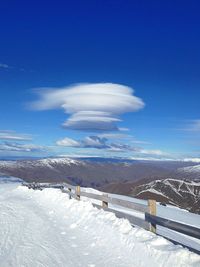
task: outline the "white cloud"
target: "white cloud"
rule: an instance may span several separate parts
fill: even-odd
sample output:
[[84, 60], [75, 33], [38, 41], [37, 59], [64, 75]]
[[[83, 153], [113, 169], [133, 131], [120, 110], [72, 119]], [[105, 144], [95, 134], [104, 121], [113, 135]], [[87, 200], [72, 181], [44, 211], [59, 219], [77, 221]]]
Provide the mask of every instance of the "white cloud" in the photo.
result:
[[[71, 147], [76, 149], [77, 150], [72, 152], [76, 154], [76, 156], [82, 153], [83, 155], [83, 153], [87, 156], [92, 154], [94, 157], [94, 155], [110, 157], [113, 156], [115, 157], [113, 153], [117, 153], [117, 156], [124, 157], [124, 156], [131, 159], [146, 160], [176, 160], [177, 158], [172, 157], [172, 155], [156, 149], [155, 150], [151, 149], [146, 149], [129, 144], [114, 142], [112, 142], [104, 136], [104, 134], [100, 134], [100, 136], [88, 136], [84, 138], [81, 140], [77, 140], [66, 138], [67, 142], [62, 142], [62, 140], [58, 141], [57, 144], [58, 145], [66, 147]], [[105, 134], [108, 137], [109, 133], [108, 136]]]
[[57, 141], [57, 145], [66, 147], [85, 148], [90, 148], [103, 149], [112, 152], [129, 152], [141, 154], [145, 155], [162, 156], [166, 156], [167, 154], [159, 150], [147, 150], [140, 147], [130, 146], [132, 145], [122, 143], [110, 142], [103, 134], [99, 136], [88, 136], [81, 140], [75, 140], [67, 137], [61, 140]]
[[59, 146], [74, 147], [80, 147], [80, 143], [77, 141], [73, 139], [69, 138], [65, 137], [67, 138], [61, 139], [63, 140], [59, 140], [55, 143]]
[[101, 149], [110, 147], [106, 144], [107, 139], [98, 137], [99, 136], [88, 136], [83, 139], [84, 140], [77, 141], [73, 139], [67, 137], [61, 140], [59, 140], [55, 143], [60, 146], [71, 147], [88, 148], [96, 148]]
[[142, 154], [150, 155], [163, 156], [167, 155], [167, 153], [162, 152], [164, 151], [158, 150], [152, 150], [140, 149], [139, 153], [140, 152]]
[[98, 136], [89, 136], [85, 138], [82, 142], [83, 146], [87, 148], [91, 147], [94, 148], [99, 148], [101, 149], [106, 148], [109, 146], [106, 144], [107, 140], [106, 138], [102, 138]]
[[46, 148], [42, 146], [31, 144], [22, 144], [14, 142], [15, 143], [11, 142], [2, 142], [4, 143], [0, 143], [0, 151], [4, 151], [9, 152], [7, 151], [24, 152], [33, 152], [46, 151]]
[[26, 134], [16, 133], [15, 131], [5, 130], [0, 130], [0, 140], [5, 140], [20, 141], [27, 141], [32, 140], [32, 139], [31, 135]]
[[124, 113], [138, 111], [144, 107], [144, 102], [139, 98], [134, 95], [134, 91], [130, 87], [122, 85], [110, 83], [99, 83], [95, 84], [79, 84], [59, 89], [54, 88], [38, 89], [37, 92], [40, 98], [31, 104], [31, 108], [37, 110], [41, 110], [56, 109], [60, 108], [64, 109], [65, 113], [70, 114], [70, 117], [64, 122], [63, 126], [68, 129], [88, 131], [110, 131], [119, 130], [117, 124], [120, 120], [119, 116]]
[[116, 122], [121, 120], [119, 119], [111, 116], [111, 114], [105, 112], [101, 112], [93, 111], [94, 112], [88, 111], [81, 111], [74, 114], [65, 122], [63, 124], [64, 127], [70, 129], [86, 131], [92, 131], [96, 130], [105, 131], [113, 131], [118, 130], [116, 123]]

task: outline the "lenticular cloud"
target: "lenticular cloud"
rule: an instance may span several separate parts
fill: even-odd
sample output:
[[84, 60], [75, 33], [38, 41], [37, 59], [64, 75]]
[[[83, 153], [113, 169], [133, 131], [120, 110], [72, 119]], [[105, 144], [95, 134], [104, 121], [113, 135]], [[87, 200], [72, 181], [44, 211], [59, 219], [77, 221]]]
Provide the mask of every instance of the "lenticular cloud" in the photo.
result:
[[109, 131], [118, 130], [117, 124], [120, 120], [119, 116], [124, 113], [136, 111], [144, 107], [144, 102], [139, 98], [134, 95], [134, 91], [129, 87], [122, 85], [110, 83], [99, 83], [95, 84], [79, 84], [59, 89], [54, 88], [50, 89], [39, 89], [38, 91], [40, 98], [31, 104], [32, 108], [38, 110], [44, 110], [62, 108], [66, 113], [70, 115], [63, 124], [64, 127], [68, 129], [88, 131]]

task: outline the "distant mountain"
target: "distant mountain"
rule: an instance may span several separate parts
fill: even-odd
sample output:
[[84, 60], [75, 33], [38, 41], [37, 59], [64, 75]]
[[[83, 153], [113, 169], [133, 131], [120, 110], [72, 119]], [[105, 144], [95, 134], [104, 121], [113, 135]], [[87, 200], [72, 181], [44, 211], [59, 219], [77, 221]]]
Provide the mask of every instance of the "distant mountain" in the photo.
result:
[[162, 180], [156, 180], [146, 184], [136, 186], [131, 190], [130, 195], [138, 198], [145, 199], [155, 199], [160, 202], [168, 203], [188, 210], [196, 213], [200, 213], [200, 181], [198, 182], [184, 181], [172, 179], [166, 179]]
[[200, 163], [199, 165], [191, 166], [180, 168], [179, 168], [177, 172], [182, 175], [183, 175], [187, 178], [192, 176], [194, 180], [195, 179], [200, 179]]
[[115, 161], [108, 159], [106, 161], [95, 159], [96, 160], [86, 159], [55, 158], [47, 158], [49, 159], [28, 160], [6, 161], [0, 161], [0, 172], [9, 175], [21, 178], [30, 182], [34, 181], [49, 182], [68, 182], [83, 185], [81, 186], [99, 187], [109, 183], [118, 182], [137, 181], [143, 179], [167, 178], [173, 171], [169, 168], [164, 168], [157, 163], [152, 164], [138, 161], [128, 161], [130, 162], [119, 160]]

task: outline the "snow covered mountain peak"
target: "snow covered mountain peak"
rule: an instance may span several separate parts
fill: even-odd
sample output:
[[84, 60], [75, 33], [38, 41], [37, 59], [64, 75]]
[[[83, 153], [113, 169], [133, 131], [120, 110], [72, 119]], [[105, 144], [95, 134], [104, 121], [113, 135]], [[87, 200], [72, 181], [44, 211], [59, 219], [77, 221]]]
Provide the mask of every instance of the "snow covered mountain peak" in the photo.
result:
[[75, 164], [75, 165], [84, 164], [82, 163], [84, 162], [73, 159], [69, 158], [45, 158], [47, 159], [43, 159], [37, 160], [37, 163], [46, 165], [62, 164], [70, 165]]
[[32, 160], [28, 160], [4, 161], [0, 161], [0, 166], [9, 167], [16, 167], [16, 166], [20, 167], [27, 166], [27, 165], [35, 167], [36, 166], [46, 166], [50, 167], [56, 165], [56, 164], [65, 165], [77, 165], [84, 164], [84, 162], [69, 158], [46, 158], [44, 159]]

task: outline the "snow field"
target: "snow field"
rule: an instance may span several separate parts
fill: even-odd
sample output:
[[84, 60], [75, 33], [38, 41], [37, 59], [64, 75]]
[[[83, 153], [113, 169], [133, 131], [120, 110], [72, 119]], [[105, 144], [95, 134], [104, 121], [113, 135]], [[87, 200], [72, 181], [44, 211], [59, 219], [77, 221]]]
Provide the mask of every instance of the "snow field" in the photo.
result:
[[25, 187], [13, 185], [1, 185], [0, 194], [0, 267], [40, 267], [38, 266], [74, 267], [78, 266], [85, 267], [101, 267], [106, 266], [110, 267], [131, 266], [137, 267], [146, 266], [200, 266], [200, 256], [188, 251], [180, 246], [176, 246], [165, 239], [139, 228], [133, 228], [127, 220], [116, 218], [114, 214], [94, 208], [91, 203], [84, 201], [69, 200], [68, 196], [55, 189], [46, 189], [42, 191], [38, 191], [30, 190]]

